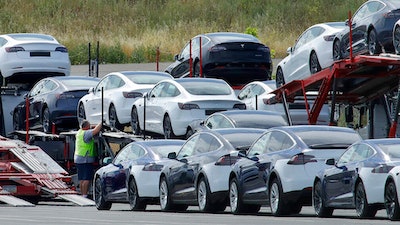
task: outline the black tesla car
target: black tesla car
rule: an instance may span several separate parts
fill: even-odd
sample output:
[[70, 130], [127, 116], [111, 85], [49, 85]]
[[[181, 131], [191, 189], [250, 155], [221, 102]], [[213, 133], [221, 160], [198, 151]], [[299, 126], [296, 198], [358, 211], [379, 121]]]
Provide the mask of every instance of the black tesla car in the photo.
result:
[[244, 85], [252, 81], [259, 80], [270, 80], [273, 67], [270, 52], [270, 48], [262, 43], [255, 37], [249, 34], [228, 32], [218, 32], [214, 33], [201, 34], [194, 37], [187, 43], [181, 52], [175, 56], [175, 61], [164, 70], [176, 78], [181, 77], [190, 76], [190, 58], [192, 58], [192, 76], [197, 76], [217, 78], [223, 79], [236, 89], [240, 89]]
[[[95, 77], [73, 76], [57, 76], [55, 77], [49, 77], [39, 80], [27, 94], [25, 98], [29, 100], [29, 113], [28, 117], [30, 129], [38, 129], [48, 133], [53, 131], [54, 124], [57, 131], [65, 130], [71, 128], [78, 128], [77, 111], [78, 100], [87, 93], [90, 87], [94, 87], [99, 81], [99, 79]], [[22, 101], [13, 109], [13, 126], [14, 130], [25, 130], [26, 126], [26, 101]]]
[[[352, 46], [354, 54], [363, 54], [367, 53], [373, 55], [384, 52], [389, 53], [394, 53], [393, 40], [392, 34], [394, 25], [400, 18], [400, 1], [396, 0], [369, 0], [361, 5], [351, 18], [352, 34]], [[333, 56], [334, 60], [346, 58], [350, 56], [350, 34], [349, 22], [347, 19], [347, 27], [341, 32], [336, 35], [333, 44]]]

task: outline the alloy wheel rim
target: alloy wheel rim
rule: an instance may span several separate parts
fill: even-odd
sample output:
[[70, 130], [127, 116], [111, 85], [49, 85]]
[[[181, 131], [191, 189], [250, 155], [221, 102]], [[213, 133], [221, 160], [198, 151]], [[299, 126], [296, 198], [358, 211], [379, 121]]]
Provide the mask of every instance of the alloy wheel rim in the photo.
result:
[[236, 182], [232, 182], [230, 190], [230, 194], [229, 195], [231, 211], [233, 212], [237, 210], [238, 206], [238, 192], [237, 187], [235, 183]]
[[167, 204], [168, 193], [167, 188], [165, 181], [163, 181], [160, 186], [160, 204], [163, 209], [165, 209]]
[[129, 202], [131, 206], [136, 206], [137, 198], [136, 189], [134, 188], [133, 181], [131, 181], [131, 184], [129, 188]]
[[275, 213], [277, 212], [279, 201], [279, 194], [278, 185], [275, 183], [273, 183], [271, 187], [270, 196], [270, 204], [272, 212]]
[[386, 187], [385, 198], [385, 206], [387, 213], [390, 219], [393, 216], [395, 207], [395, 198], [394, 187], [392, 183], [389, 183], [387, 189]]
[[205, 209], [206, 201], [207, 194], [206, 193], [206, 187], [204, 181], [203, 181], [201, 182], [200, 183], [198, 189], [198, 201], [199, 207], [202, 211], [203, 210]]

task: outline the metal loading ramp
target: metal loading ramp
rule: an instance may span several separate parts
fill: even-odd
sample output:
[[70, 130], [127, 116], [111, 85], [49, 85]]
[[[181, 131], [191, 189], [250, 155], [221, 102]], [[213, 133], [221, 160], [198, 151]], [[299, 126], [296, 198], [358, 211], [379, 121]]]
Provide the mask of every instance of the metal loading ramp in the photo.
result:
[[[324, 103], [330, 101], [333, 109], [336, 103], [353, 104], [353, 105], [362, 104], [375, 99], [390, 91], [399, 89], [400, 65], [400, 56], [389, 54], [382, 54], [378, 56], [372, 56], [360, 55], [353, 58], [336, 61], [331, 67], [322, 70], [303, 80], [295, 80], [284, 85], [276, 89], [273, 93], [276, 94], [275, 98], [276, 102], [283, 102], [285, 103], [293, 101], [296, 96], [303, 96], [307, 105], [307, 97], [306, 93], [310, 91], [317, 91], [318, 93], [311, 108], [307, 108], [309, 124], [316, 124], [317, 119]], [[332, 110], [331, 119], [331, 124], [334, 125]], [[287, 108], [287, 104], [283, 105]]]
[[[40, 200], [57, 199], [65, 200], [81, 206], [91, 206], [96, 204], [92, 200], [84, 198], [76, 191], [72, 184], [72, 180], [68, 173], [40, 148], [36, 146], [28, 145], [18, 140], [12, 140], [0, 136], [0, 186], [3, 192], [0, 192], [0, 200], [8, 204], [18, 206], [24, 204], [22, 199], [29, 199], [35, 203]], [[17, 202], [17, 199], [22, 200], [21, 202]]]

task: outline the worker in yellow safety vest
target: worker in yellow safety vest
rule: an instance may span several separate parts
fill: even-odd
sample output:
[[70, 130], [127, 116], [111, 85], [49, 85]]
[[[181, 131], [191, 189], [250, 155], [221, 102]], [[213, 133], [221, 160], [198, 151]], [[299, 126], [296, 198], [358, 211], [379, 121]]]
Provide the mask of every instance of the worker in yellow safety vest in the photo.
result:
[[75, 147], [74, 161], [77, 169], [79, 184], [80, 191], [83, 197], [87, 197], [89, 188], [90, 182], [93, 178], [94, 174], [94, 168], [93, 164], [96, 160], [97, 154], [95, 147], [94, 137], [101, 131], [102, 124], [100, 123], [92, 129], [90, 124], [88, 120], [83, 120], [80, 125], [80, 128], [76, 134]]

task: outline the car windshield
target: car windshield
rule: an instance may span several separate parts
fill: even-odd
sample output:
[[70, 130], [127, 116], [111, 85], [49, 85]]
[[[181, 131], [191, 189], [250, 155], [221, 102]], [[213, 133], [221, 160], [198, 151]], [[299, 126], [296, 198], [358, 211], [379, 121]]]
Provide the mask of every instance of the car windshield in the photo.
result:
[[157, 146], [152, 146], [153, 151], [162, 158], [167, 158], [168, 154], [172, 152], [178, 152], [182, 146], [183, 145], [161, 145]]
[[356, 133], [347, 132], [345, 133], [342, 131], [335, 131], [329, 130], [330, 131], [319, 130], [311, 130], [307, 131], [303, 130], [296, 133], [303, 141], [309, 148], [317, 149], [316, 148], [322, 149], [327, 148], [346, 148], [350, 145], [360, 140], [360, 136]]
[[195, 95], [229, 95], [231, 94], [231, 90], [229, 86], [227, 84], [218, 82], [207, 81], [204, 81], [200, 82], [181, 82], [181, 84], [190, 94]]
[[169, 77], [164, 76], [148, 74], [133, 74], [131, 75], [127, 75], [125, 76], [133, 82], [137, 84], [155, 84], [162, 80], [166, 79]]

